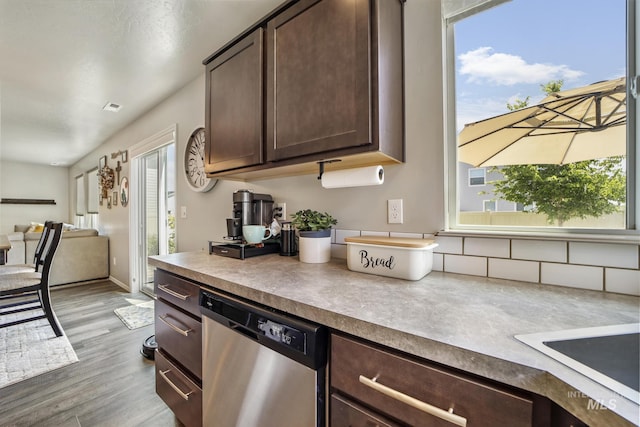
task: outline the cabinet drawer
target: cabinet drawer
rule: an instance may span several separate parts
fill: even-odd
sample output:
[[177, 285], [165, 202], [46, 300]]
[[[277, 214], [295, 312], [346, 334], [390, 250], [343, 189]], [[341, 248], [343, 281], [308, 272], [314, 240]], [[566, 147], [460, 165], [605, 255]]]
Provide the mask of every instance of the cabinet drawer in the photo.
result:
[[382, 385], [432, 406], [447, 411], [452, 408], [455, 415], [466, 418], [468, 427], [495, 426], [523, 427], [532, 425], [533, 407], [532, 401], [469, 378], [390, 353], [383, 349], [332, 334], [331, 346], [331, 387], [392, 418], [414, 426], [437, 426], [450, 427], [454, 424], [427, 413], [404, 402], [395, 397], [389, 397], [380, 391], [362, 383], [360, 377], [375, 379], [375, 384]]
[[196, 284], [187, 280], [161, 270], [155, 270], [154, 282], [155, 288], [155, 292], [158, 298], [161, 298], [181, 308], [199, 318], [201, 317], [198, 301], [199, 295], [199, 286]]
[[161, 351], [156, 351], [155, 357], [156, 373], [156, 392], [170, 408], [178, 419], [187, 427], [198, 426], [202, 426], [202, 390], [163, 355]]
[[361, 406], [342, 397], [334, 393], [331, 397], [330, 403], [331, 413], [330, 417], [331, 421], [331, 427], [399, 427], [399, 424], [394, 423], [377, 414], [366, 409]]
[[202, 325], [200, 321], [157, 299], [155, 305], [155, 324], [156, 342], [161, 349], [178, 361], [200, 380], [202, 376]]

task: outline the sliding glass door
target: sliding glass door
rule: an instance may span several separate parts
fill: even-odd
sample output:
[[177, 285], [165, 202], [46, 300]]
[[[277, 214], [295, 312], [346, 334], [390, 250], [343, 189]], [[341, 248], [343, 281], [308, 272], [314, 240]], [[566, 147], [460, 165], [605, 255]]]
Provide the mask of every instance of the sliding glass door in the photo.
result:
[[175, 143], [171, 143], [142, 155], [138, 161], [139, 193], [139, 242], [137, 258], [140, 267], [141, 290], [146, 293], [153, 294], [153, 274], [154, 268], [148, 264], [148, 256], [175, 253]]

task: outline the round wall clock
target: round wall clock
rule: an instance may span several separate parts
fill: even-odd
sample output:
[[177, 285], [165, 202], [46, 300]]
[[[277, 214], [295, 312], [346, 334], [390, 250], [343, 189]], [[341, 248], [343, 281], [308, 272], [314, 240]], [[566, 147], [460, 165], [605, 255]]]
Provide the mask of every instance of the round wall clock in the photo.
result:
[[203, 127], [195, 129], [187, 141], [184, 158], [184, 167], [186, 180], [192, 190], [200, 192], [206, 192], [213, 188], [217, 182], [217, 179], [212, 179], [207, 177], [205, 171], [205, 163], [204, 159], [205, 153], [205, 131]]

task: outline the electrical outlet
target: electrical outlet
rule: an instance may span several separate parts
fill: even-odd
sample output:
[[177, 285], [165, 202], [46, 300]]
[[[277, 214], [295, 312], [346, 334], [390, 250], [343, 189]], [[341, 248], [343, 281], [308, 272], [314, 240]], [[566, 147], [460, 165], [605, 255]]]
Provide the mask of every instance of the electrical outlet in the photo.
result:
[[187, 207], [185, 206], [181, 206], [181, 217], [182, 219], [186, 219], [187, 217]]
[[389, 199], [388, 202], [388, 224], [403, 224], [403, 199]]
[[285, 202], [277, 202], [279, 203], [274, 203], [274, 217], [278, 219], [280, 223], [281, 222], [284, 221], [288, 221], [287, 217], [286, 204]]

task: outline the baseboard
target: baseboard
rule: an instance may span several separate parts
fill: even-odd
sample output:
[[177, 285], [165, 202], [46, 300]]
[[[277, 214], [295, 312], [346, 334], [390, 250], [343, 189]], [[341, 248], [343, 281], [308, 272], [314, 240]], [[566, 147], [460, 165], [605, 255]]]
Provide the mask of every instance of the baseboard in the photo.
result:
[[129, 292], [131, 292], [131, 290], [129, 286], [123, 282], [122, 282], [118, 280], [112, 276], [109, 276], [109, 280], [115, 284], [128, 291]]

